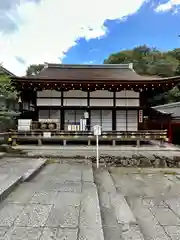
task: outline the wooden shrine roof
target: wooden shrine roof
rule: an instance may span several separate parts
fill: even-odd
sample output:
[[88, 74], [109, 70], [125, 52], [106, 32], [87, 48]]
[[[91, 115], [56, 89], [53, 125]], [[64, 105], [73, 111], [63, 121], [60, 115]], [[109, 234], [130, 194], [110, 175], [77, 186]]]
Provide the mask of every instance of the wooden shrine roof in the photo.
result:
[[178, 82], [180, 81], [180, 76], [162, 78], [158, 77], [142, 76], [136, 73], [133, 69], [133, 64], [110, 64], [92, 65], [88, 65], [54, 64], [45, 64], [43, 70], [37, 75], [29, 77], [17, 77], [16, 79], [20, 81], [28, 81], [28, 80], [32, 82], [36, 81], [41, 82], [59, 82], [61, 83], [65, 81], [69, 82], [73, 81], [80, 82], [91, 82], [97, 83], [95, 82], [112, 83], [142, 83], [163, 82], [165, 83], [173, 81]]
[[17, 76], [5, 68], [0, 64], [0, 74], [6, 75], [11, 77], [15, 77]]

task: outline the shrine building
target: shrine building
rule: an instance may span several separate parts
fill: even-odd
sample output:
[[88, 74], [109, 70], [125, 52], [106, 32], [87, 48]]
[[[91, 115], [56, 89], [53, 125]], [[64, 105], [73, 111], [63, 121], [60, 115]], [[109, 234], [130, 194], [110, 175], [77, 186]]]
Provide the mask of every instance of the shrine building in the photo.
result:
[[126, 141], [135, 141], [160, 140], [168, 137], [168, 130], [171, 120], [171, 114], [161, 112], [153, 108], [149, 100], [153, 95], [167, 91], [171, 89], [180, 82], [180, 76], [163, 78], [138, 75], [133, 68], [133, 64], [119, 64], [85, 65], [57, 64], [45, 63], [43, 69], [36, 75], [24, 77], [12, 77], [20, 93], [19, 101], [21, 114], [18, 125], [18, 131], [22, 138], [27, 135], [31, 138], [39, 136], [42, 141], [47, 139], [52, 140], [72, 141], [74, 140], [93, 141], [93, 127], [96, 125], [101, 125], [102, 135], [100, 140], [117, 142]]

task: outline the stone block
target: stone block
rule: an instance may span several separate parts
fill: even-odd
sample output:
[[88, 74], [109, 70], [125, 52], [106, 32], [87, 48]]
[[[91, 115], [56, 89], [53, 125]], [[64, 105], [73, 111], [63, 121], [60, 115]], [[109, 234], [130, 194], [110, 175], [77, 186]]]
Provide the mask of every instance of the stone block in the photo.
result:
[[144, 240], [144, 238], [142, 234], [139, 229], [139, 226], [138, 225], [134, 225], [128, 226], [130, 225], [124, 225], [122, 229], [122, 239], [125, 240], [135, 239], [138, 240]]
[[80, 206], [81, 196], [81, 194], [80, 193], [66, 192], [58, 192], [57, 199], [56, 197], [55, 205], [58, 205], [56, 206], [63, 204], [71, 206], [75, 206], [76, 207]]
[[19, 184], [22, 178], [20, 177], [22, 176], [17, 176], [13, 175], [11, 176], [7, 175], [7, 177], [2, 181], [1, 181], [0, 185], [1, 183], [0, 190], [0, 200], [2, 200], [8, 195], [15, 185]]
[[40, 204], [50, 204], [50, 205], [55, 203], [56, 201], [56, 197], [57, 199], [58, 192], [52, 192], [48, 191], [50, 192], [37, 192], [35, 193], [30, 201], [31, 204], [35, 204], [33, 203]]
[[104, 240], [103, 230], [101, 229], [94, 229], [86, 227], [80, 227], [79, 234], [79, 238], [77, 239], [82, 240]]
[[92, 167], [90, 164], [89, 166], [82, 170], [82, 179], [83, 181], [92, 182], [93, 184], [94, 180], [94, 179]]
[[4, 237], [4, 236], [8, 230], [10, 228], [6, 227], [0, 227], [0, 238], [3, 237]]
[[15, 220], [18, 216], [19, 215], [20, 215], [24, 207], [23, 205], [9, 204], [5, 205], [0, 211], [0, 226], [5, 226], [9, 227], [13, 224]]
[[79, 239], [96, 240], [102, 240], [104, 239], [102, 227], [101, 216], [99, 202], [97, 191], [97, 190], [94, 184], [90, 184], [86, 183], [84, 185], [83, 183], [83, 188], [81, 205], [80, 216], [80, 235]]
[[118, 223], [121, 224], [136, 224], [136, 220], [132, 212], [123, 195], [119, 193], [115, 193], [117, 194], [111, 194], [111, 200], [113, 207], [114, 207], [117, 220]]
[[151, 210], [156, 219], [158, 220], [161, 225], [166, 226], [175, 226], [180, 225], [180, 220], [176, 215], [171, 209], [165, 208], [159, 207], [161, 208], [156, 207], [152, 207], [154, 208], [151, 208]]
[[35, 228], [17, 227], [16, 226], [14, 227], [5, 235], [4, 240], [12, 240], [10, 239], [15, 240], [39, 240], [39, 239], [41, 235], [42, 230], [39, 228]]
[[[30, 183], [31, 184], [27, 183], [29, 184], [26, 183], [23, 183], [10, 194], [8, 196], [4, 201], [10, 203], [16, 203], [27, 204], [30, 200], [34, 194], [36, 190], [35, 191], [35, 187], [37, 187], [37, 186]], [[28, 192], [27, 190], [28, 188]]]
[[41, 237], [40, 240], [48, 240], [52, 239], [57, 240], [64, 240], [62, 239], [71, 240], [77, 240], [77, 237], [78, 229], [64, 229], [58, 228], [60, 229], [54, 228], [45, 228]]
[[64, 204], [57, 204], [59, 205], [54, 205], [52, 208], [46, 223], [47, 228], [48, 227], [55, 227], [72, 228], [77, 228], [78, 226], [79, 211], [79, 207], [66, 205]]
[[165, 229], [166, 233], [171, 237], [169, 239], [173, 240], [177, 240], [180, 239], [180, 226], [165, 226]]
[[50, 205], [30, 204], [32, 205], [27, 205], [23, 210], [20, 215], [16, 220], [14, 224], [15, 226], [30, 227], [42, 227], [44, 226], [50, 212], [52, 206]]
[[180, 218], [180, 197], [176, 197], [178, 198], [172, 198], [168, 199], [165, 201], [171, 210], [172, 209]]
[[80, 193], [81, 191], [81, 182], [66, 182], [62, 184], [56, 183], [53, 182], [53, 181], [49, 181], [45, 183], [41, 188], [42, 191], [49, 191], [66, 192], [71, 192]]

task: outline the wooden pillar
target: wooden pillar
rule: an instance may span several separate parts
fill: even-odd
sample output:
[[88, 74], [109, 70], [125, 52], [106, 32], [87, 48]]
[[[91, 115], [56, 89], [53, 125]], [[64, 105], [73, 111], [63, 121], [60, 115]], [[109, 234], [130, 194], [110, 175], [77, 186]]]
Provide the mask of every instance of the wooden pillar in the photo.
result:
[[60, 119], [60, 130], [64, 131], [64, 130], [65, 125], [64, 127], [65, 120], [65, 115], [64, 117], [65, 111], [62, 107], [61, 109], [60, 112], [61, 110]]
[[168, 129], [168, 142], [171, 143], [172, 143], [172, 123], [170, 121]]
[[112, 130], [115, 131], [116, 131], [116, 92], [114, 92], [113, 95], [113, 104], [114, 108], [112, 110]]

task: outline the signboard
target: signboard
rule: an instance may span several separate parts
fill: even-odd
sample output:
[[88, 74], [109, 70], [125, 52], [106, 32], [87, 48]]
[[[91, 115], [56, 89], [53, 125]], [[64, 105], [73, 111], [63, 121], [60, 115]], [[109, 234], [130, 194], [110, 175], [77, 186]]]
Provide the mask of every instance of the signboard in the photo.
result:
[[143, 110], [139, 110], [139, 123], [143, 123]]
[[84, 112], [84, 118], [87, 119], [89, 118], [89, 113], [88, 112]]
[[51, 132], [43, 132], [43, 137], [46, 138], [51, 138]]
[[32, 120], [30, 119], [18, 119], [18, 131], [30, 131]]
[[97, 136], [101, 135], [101, 126], [100, 125], [96, 125], [93, 127], [94, 133], [94, 135]]

